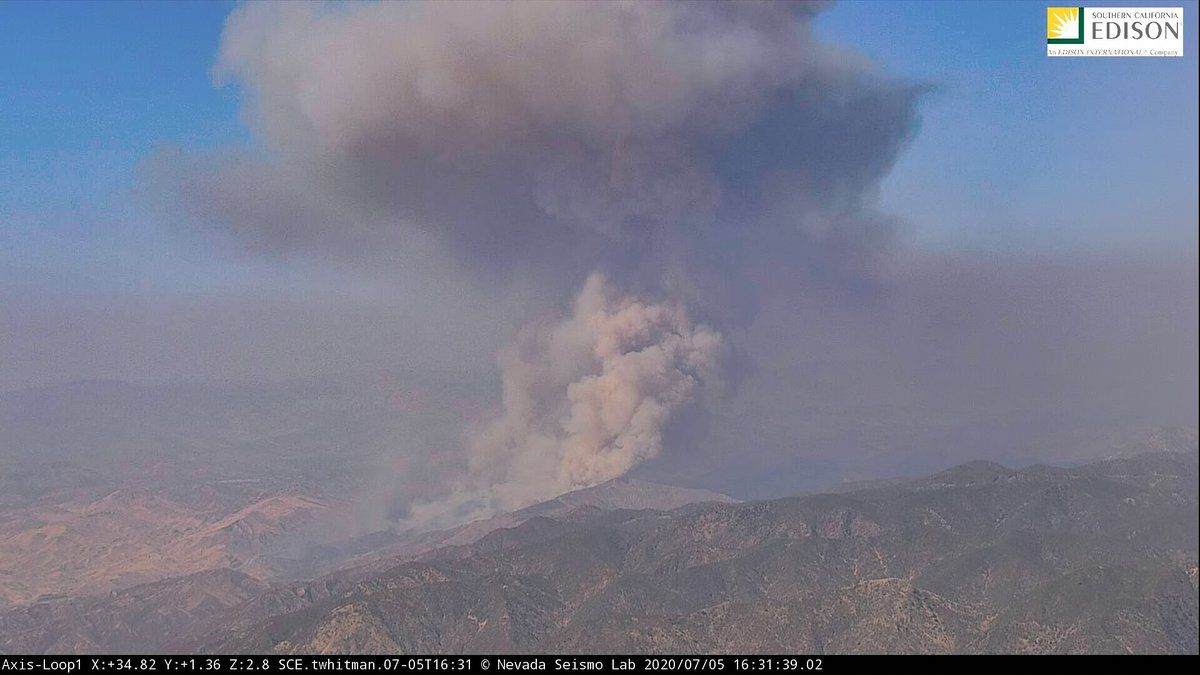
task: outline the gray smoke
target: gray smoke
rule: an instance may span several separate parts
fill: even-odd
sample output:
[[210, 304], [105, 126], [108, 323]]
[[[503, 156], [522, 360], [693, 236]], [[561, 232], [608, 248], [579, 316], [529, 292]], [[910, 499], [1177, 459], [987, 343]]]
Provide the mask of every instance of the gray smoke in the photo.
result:
[[506, 2], [502, 3], [381, 3], [330, 8], [308, 3], [248, 3], [227, 21], [216, 74], [244, 89], [248, 116], [264, 141], [264, 153], [197, 159], [165, 151], [150, 166], [154, 175], [195, 208], [197, 218], [265, 249], [402, 260], [412, 236], [433, 237], [476, 274], [524, 270], [572, 287], [597, 266], [642, 288], [663, 286], [665, 277], [702, 277], [706, 268], [737, 272], [761, 248], [793, 250], [806, 272], [822, 276], [863, 273], [887, 247], [891, 226], [868, 207], [874, 187], [915, 127], [914, 105], [921, 88], [886, 80], [859, 57], [816, 40], [809, 26], [815, 6], [789, 3]]
[[663, 449], [663, 427], [714, 376], [723, 340], [687, 316], [724, 324], [749, 314], [761, 284], [858, 284], [877, 275], [891, 250], [892, 224], [870, 207], [875, 187], [915, 128], [915, 103], [921, 88], [886, 80], [859, 57], [816, 40], [810, 27], [815, 5], [783, 3], [491, 2], [320, 6], [308, 3], [254, 3], [239, 7], [227, 21], [216, 72], [219, 80], [242, 86], [264, 152], [198, 159], [183, 153], [162, 152], [149, 166], [156, 179], [192, 208], [193, 219], [261, 249], [404, 265], [431, 241], [474, 279], [531, 277], [560, 299], [582, 283], [572, 313], [558, 324], [530, 326], [503, 356], [504, 412], [468, 442], [469, 474], [455, 498], [484, 513], [616, 477]]

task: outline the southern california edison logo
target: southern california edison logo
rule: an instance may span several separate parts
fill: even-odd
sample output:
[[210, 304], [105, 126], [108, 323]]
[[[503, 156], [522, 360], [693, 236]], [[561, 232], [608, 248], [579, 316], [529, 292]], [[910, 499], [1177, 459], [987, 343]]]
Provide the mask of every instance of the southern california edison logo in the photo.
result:
[[1183, 57], [1184, 11], [1182, 7], [1107, 7], [1046, 7], [1046, 39], [1048, 56], [1087, 57]]

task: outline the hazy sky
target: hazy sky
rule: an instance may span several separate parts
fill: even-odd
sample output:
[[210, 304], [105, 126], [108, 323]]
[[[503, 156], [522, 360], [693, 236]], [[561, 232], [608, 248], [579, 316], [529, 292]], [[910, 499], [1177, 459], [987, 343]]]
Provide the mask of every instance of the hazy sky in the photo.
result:
[[[425, 14], [410, 3], [313, 13], [281, 3], [165, 2], [0, 2], [0, 338], [0, 390], [98, 377], [145, 380], [290, 377], [404, 368], [457, 369], [499, 381], [495, 355], [527, 324], [524, 341], [559, 351], [550, 374], [533, 372], [548, 359], [511, 347], [503, 375], [506, 397], [527, 398], [536, 415], [505, 398], [506, 418], [537, 417], [553, 445], [564, 391], [591, 376], [577, 357], [600, 344], [554, 342], [590, 320], [567, 312], [589, 272], [606, 273], [614, 287], [601, 312], [639, 308], [660, 343], [685, 352], [670, 335], [720, 332], [725, 385], [718, 424], [688, 416], [695, 352], [665, 368], [679, 376], [651, 383], [642, 371], [628, 383], [631, 401], [668, 401], [643, 444], [688, 447], [713, 456], [704, 471], [725, 472], [749, 433], [763, 457], [831, 455], [872, 444], [872, 424], [906, 429], [913, 450], [1030, 448], [1040, 436], [1092, 441], [1077, 429], [1195, 424], [1197, 353], [1197, 4], [1185, 1], [1185, 58], [1046, 58], [1043, 2], [841, 2], [816, 13], [648, 3], [631, 24], [602, 7], [534, 5], [518, 16], [485, 4], [491, 18], [440, 6]], [[448, 115], [429, 114], [428, 101], [447, 106]], [[495, 92], [497, 77], [520, 93]], [[443, 48], [466, 41], [477, 53]], [[868, 451], [857, 461], [883, 467]]]

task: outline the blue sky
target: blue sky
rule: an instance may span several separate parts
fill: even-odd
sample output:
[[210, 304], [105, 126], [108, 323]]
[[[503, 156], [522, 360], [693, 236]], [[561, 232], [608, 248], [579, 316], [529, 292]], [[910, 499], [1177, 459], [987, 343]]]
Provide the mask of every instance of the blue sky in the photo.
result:
[[[843, 2], [826, 12], [816, 23], [822, 36], [869, 55], [884, 71], [935, 85], [922, 106], [923, 128], [880, 191], [881, 206], [902, 218], [910, 241], [918, 247], [1010, 251], [1195, 251], [1197, 207], [1197, 93], [1196, 2], [1185, 2], [1185, 59], [1047, 59], [1043, 41], [1045, 3], [931, 2]], [[224, 2], [9, 2], [0, 3], [0, 168], [0, 283], [74, 287], [169, 287], [193, 291], [258, 273], [210, 257], [133, 204], [138, 163], [161, 144], [201, 150], [253, 142], [240, 119], [237, 89], [214, 87], [210, 74], [224, 18], [233, 6]]]
[[[1185, 3], [1185, 57], [1176, 59], [1046, 58], [1044, 49], [1045, 3], [936, 1], [908, 3], [886, 2], [842, 2], [818, 21], [825, 33], [871, 56], [889, 72], [933, 83], [937, 89], [924, 103], [921, 133], [883, 187], [882, 203], [907, 220], [916, 239], [930, 245], [990, 249], [1070, 249], [1103, 250], [1115, 247], [1158, 248], [1196, 245], [1197, 119], [1196, 2]], [[1089, 4], [1179, 6], [1174, 2], [1124, 2]]]
[[86, 207], [129, 184], [133, 166], [158, 143], [164, 141], [192, 146], [208, 146], [244, 140], [245, 134], [239, 122], [236, 91], [213, 87], [209, 73], [224, 18], [233, 4], [218, 2], [7, 2], [0, 5], [0, 57], [6, 65], [0, 72], [0, 95], [4, 96], [0, 116], [0, 166], [8, 178], [1, 187], [0, 204], [7, 210], [69, 209]]

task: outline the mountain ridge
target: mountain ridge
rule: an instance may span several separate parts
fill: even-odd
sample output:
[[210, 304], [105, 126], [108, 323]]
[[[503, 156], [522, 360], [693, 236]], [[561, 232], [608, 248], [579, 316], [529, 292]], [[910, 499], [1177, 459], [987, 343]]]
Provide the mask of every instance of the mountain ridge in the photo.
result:
[[[135, 605], [139, 617], [168, 611], [155, 597], [215, 597], [212, 612], [177, 621], [173, 636], [142, 645], [160, 650], [301, 653], [356, 652], [425, 653], [462, 652], [908, 652], [1197, 652], [1197, 456], [1194, 450], [1156, 452], [1052, 471], [1039, 465], [1019, 469], [973, 463], [899, 484], [757, 502], [695, 503], [669, 511], [586, 508], [560, 518], [537, 514], [514, 527], [496, 529], [469, 543], [438, 547], [411, 558], [333, 571], [308, 581], [254, 586], [248, 598], [223, 589], [244, 587], [229, 577], [184, 577], [148, 594], [139, 587], [81, 606], [63, 600], [0, 615], [0, 633], [13, 635], [0, 648], [33, 650], [74, 637], [73, 650], [122, 649], [125, 642], [94, 627], [114, 623]], [[83, 630], [70, 616], [111, 617]]]

